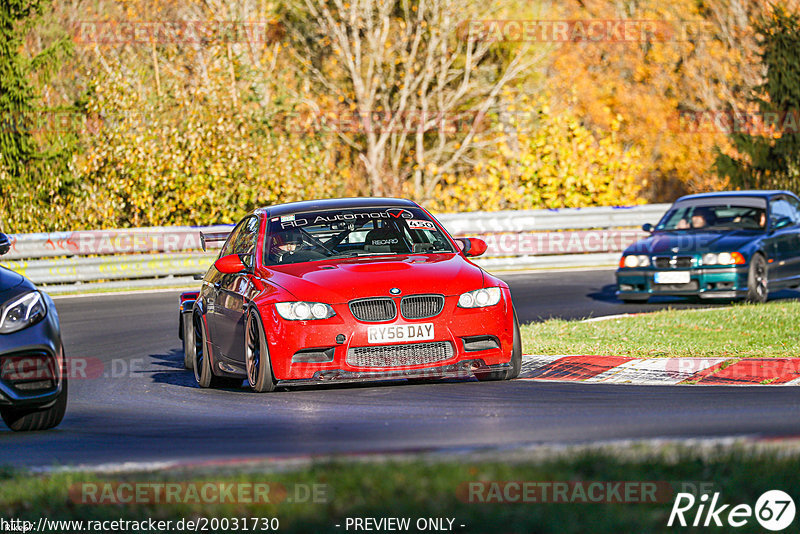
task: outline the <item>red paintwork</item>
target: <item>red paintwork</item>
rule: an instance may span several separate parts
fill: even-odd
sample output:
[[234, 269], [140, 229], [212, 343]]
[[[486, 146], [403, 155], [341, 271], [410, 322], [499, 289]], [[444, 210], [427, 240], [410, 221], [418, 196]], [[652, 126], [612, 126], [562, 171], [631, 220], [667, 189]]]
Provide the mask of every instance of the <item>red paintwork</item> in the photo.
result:
[[217, 270], [223, 273], [234, 274], [243, 271], [245, 267], [240, 258], [236, 254], [232, 254], [220, 258], [214, 262], [214, 266]]
[[[261, 221], [255, 256], [255, 269], [253, 273], [240, 275], [245, 301], [259, 310], [267, 339], [273, 374], [277, 380], [310, 379], [317, 371], [332, 370], [384, 373], [398, 368], [353, 368], [344, 361], [348, 347], [378, 346], [367, 342], [367, 326], [422, 323], [434, 323], [434, 339], [425, 341], [451, 341], [455, 350], [454, 357], [434, 364], [407, 367], [403, 369], [420, 369], [445, 366], [464, 360], [482, 359], [488, 366], [510, 362], [513, 345], [514, 319], [510, 292], [506, 283], [482, 270], [467, 259], [464, 253], [413, 254], [360, 257], [264, 267], [262, 259], [267, 218], [256, 209]], [[349, 310], [348, 300], [367, 297], [391, 297], [390, 288], [398, 288], [402, 293], [395, 299], [399, 310], [400, 298], [408, 295], [432, 293], [445, 295], [445, 309], [436, 317], [417, 320], [406, 320], [399, 315], [392, 322], [368, 323], [357, 321]], [[285, 320], [277, 313], [275, 302], [302, 301], [323, 302], [332, 306], [337, 315], [325, 320], [295, 321]], [[501, 287], [502, 297], [497, 305], [485, 308], [465, 309], [457, 307], [459, 294], [484, 287]], [[301, 349], [335, 347], [334, 360], [328, 363], [291, 363], [292, 356]], [[500, 340], [501, 348], [465, 353], [460, 336], [494, 335]], [[240, 259], [234, 255], [221, 258], [215, 263], [217, 270], [239, 272], [232, 265]], [[484, 252], [487, 247], [482, 240], [473, 239], [472, 250]], [[213, 332], [207, 331], [215, 351], [220, 350]], [[343, 333], [347, 341], [337, 345], [336, 336]], [[452, 238], [439, 224], [439, 227], [452, 242]]]
[[[389, 371], [393, 369], [354, 368], [347, 365], [345, 357], [348, 347], [372, 346], [367, 340], [367, 327], [371, 325], [434, 323], [435, 341], [451, 341], [456, 350], [453, 358], [433, 366], [449, 365], [464, 359], [481, 358], [489, 365], [509, 362], [513, 343], [513, 316], [510, 293], [505, 283], [485, 273], [458, 254], [431, 254], [314, 262], [263, 269], [260, 273], [282, 291], [257, 296], [254, 300], [260, 310], [264, 327], [268, 332], [269, 350], [275, 378], [281, 380], [311, 378], [315, 372], [322, 370], [369, 371]], [[433, 319], [406, 320], [401, 317], [387, 323], [364, 323], [355, 319], [350, 312], [347, 302], [353, 299], [374, 296], [390, 296], [389, 289], [397, 287], [403, 293], [395, 299], [399, 309], [400, 297], [414, 294], [437, 293], [446, 295], [444, 311]], [[331, 319], [310, 321], [286, 321], [277, 314], [273, 303], [290, 300], [305, 300], [327, 302], [337, 313]], [[488, 308], [466, 309], [457, 307], [458, 295], [485, 286], [502, 287], [503, 297], [497, 305]], [[336, 346], [334, 362], [318, 364], [291, 363], [292, 354], [303, 348]], [[487, 334], [496, 335], [502, 344], [500, 349], [465, 353], [459, 337]], [[348, 341], [338, 346], [334, 340], [338, 334], [344, 334]], [[325, 265], [335, 265], [334, 269], [324, 269]], [[427, 367], [422, 364], [408, 369]]]
[[481, 239], [477, 238], [468, 238], [470, 245], [465, 255], [469, 257], [476, 257], [481, 255], [485, 253], [488, 248], [486, 242]]

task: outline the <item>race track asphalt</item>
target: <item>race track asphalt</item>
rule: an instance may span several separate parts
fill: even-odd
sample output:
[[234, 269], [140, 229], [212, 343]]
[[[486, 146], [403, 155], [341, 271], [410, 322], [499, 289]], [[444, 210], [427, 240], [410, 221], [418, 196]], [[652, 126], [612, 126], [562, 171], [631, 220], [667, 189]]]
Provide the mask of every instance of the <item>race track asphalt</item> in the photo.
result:
[[[86, 379], [72, 379], [67, 417], [54, 431], [24, 434], [0, 430], [0, 464], [42, 466], [165, 461], [199, 461], [238, 458], [369, 452], [432, 450], [447, 448], [507, 446], [543, 443], [590, 443], [597, 440], [739, 436], [772, 437], [800, 436], [800, 388], [790, 387], [698, 387], [638, 386], [522, 381], [495, 383], [461, 382], [330, 387], [258, 394], [243, 389], [204, 390], [197, 387], [190, 372], [183, 370], [181, 345], [177, 335], [177, 292], [60, 298], [56, 300], [68, 355], [89, 362]], [[651, 310], [668, 306], [697, 306], [675, 300], [638, 306], [624, 306], [613, 298], [613, 270], [511, 274], [503, 277], [509, 282], [521, 321], [532, 321], [554, 316], [572, 318]], [[796, 292], [778, 296], [795, 299]]]

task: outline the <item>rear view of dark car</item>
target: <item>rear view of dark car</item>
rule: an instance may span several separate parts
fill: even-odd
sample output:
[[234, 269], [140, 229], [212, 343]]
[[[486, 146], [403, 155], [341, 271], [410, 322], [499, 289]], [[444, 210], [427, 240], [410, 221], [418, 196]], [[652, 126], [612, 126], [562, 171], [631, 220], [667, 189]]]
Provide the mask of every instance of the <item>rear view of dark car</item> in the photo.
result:
[[[37, 290], [33, 283], [19, 274], [0, 266], [0, 416], [12, 430], [19, 431], [43, 430], [57, 426], [63, 418], [67, 403], [67, 378], [64, 372], [65, 366], [64, 354], [58, 317], [53, 302], [48, 295]], [[7, 253], [11, 243], [6, 235], [0, 233], [0, 255]]]

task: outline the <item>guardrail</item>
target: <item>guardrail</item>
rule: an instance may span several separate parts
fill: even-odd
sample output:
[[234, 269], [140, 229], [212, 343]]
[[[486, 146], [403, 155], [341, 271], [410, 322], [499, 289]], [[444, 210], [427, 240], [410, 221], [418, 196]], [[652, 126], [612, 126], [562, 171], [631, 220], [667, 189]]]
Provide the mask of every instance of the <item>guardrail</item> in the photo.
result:
[[[165, 227], [11, 235], [12, 248], [0, 263], [26, 276], [52, 293], [74, 291], [77, 287], [102, 289], [153, 286], [195, 285], [192, 275], [204, 272], [217, 254], [202, 251], [199, 234], [231, 230], [230, 224], [204, 227]], [[621, 250], [645, 235], [639, 228], [645, 222], [655, 223], [668, 208], [668, 203], [630, 207], [610, 207], [445, 214], [436, 216], [453, 236], [479, 236], [488, 243], [487, 253], [475, 262], [489, 270], [515, 270], [545, 268], [608, 266], [616, 264]]]

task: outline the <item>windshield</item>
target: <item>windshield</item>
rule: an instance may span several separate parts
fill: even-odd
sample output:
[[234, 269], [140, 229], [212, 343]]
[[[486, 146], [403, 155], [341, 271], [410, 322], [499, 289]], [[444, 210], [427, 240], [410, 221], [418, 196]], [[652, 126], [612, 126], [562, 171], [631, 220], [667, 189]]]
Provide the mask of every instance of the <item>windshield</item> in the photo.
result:
[[662, 219], [656, 227], [656, 230], [666, 231], [683, 230], [700, 230], [750, 229], [755, 230], [764, 229], [766, 225], [766, 209], [755, 206], [724, 204], [711, 205], [679, 204], [674, 206]]
[[357, 208], [345, 210], [307, 212], [270, 218], [265, 243], [264, 264], [271, 265], [297, 263], [329, 259], [377, 255], [391, 255], [415, 253], [455, 252], [454, 247], [446, 236], [420, 208]]

